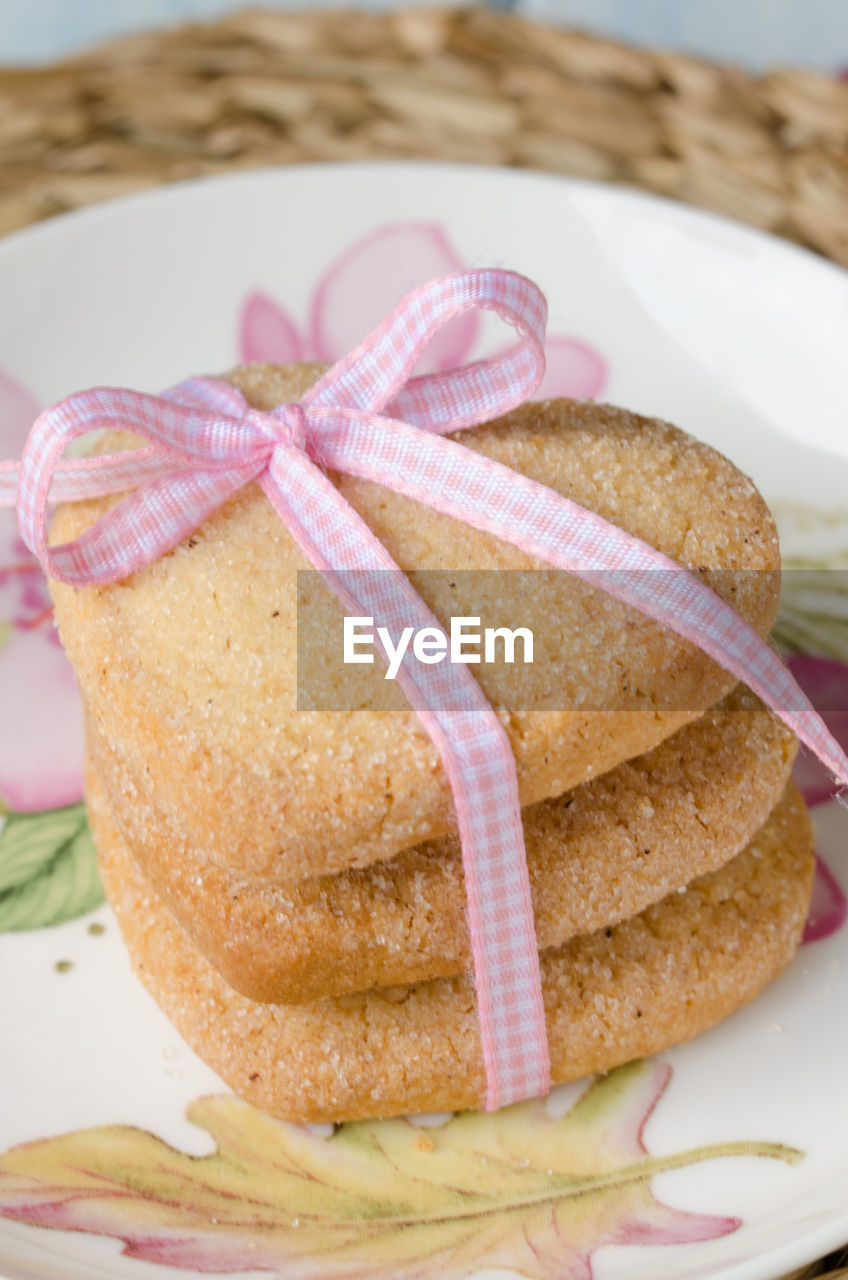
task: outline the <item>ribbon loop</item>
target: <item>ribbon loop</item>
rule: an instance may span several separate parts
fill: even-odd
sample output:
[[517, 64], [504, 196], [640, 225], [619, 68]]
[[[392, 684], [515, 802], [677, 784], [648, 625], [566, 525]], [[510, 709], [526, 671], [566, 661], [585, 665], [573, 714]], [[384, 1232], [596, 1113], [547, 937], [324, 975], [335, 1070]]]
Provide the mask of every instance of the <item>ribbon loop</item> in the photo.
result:
[[[544, 337], [547, 314], [546, 298], [532, 282], [514, 272], [486, 269], [443, 277], [410, 292], [352, 352], [334, 365], [302, 398], [306, 407], [350, 408], [388, 415], [437, 434], [452, 431], [495, 417], [522, 403], [539, 384], [544, 372]], [[436, 333], [452, 319], [473, 310], [491, 310], [519, 332], [519, 341], [499, 356], [440, 373], [411, 378], [412, 371]]]
[[[156, 397], [120, 389], [98, 388], [71, 396], [41, 415], [33, 427], [23, 455], [17, 497], [17, 515], [22, 538], [50, 576], [75, 585], [121, 578], [162, 555], [244, 484], [265, 469], [274, 439], [266, 415], [230, 417], [192, 405], [190, 389], [174, 389], [169, 397]], [[47, 547], [47, 515], [56, 471], [67, 483], [73, 476], [81, 487], [75, 496], [83, 497], [135, 488], [134, 492], [78, 539], [62, 548]], [[125, 430], [152, 443], [151, 448], [71, 461], [59, 468], [59, 459], [68, 445], [86, 434], [105, 429]], [[105, 473], [110, 483], [97, 487], [90, 479]]]
[[212, 471], [190, 471], [169, 475], [144, 485], [126, 497], [77, 538], [67, 544], [45, 549], [43, 564], [47, 573], [57, 580], [76, 586], [121, 580], [159, 559], [186, 538], [230, 498], [265, 469], [263, 460], [260, 465]]

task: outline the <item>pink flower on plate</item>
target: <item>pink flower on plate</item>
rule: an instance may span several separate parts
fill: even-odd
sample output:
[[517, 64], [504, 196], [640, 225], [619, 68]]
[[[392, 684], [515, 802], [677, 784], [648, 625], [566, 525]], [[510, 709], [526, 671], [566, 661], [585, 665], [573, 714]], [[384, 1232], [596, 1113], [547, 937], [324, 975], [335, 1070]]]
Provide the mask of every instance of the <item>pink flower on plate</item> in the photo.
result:
[[[839, 660], [797, 653], [789, 658], [788, 665], [791, 672], [842, 747], [848, 747], [848, 666]], [[848, 898], [829, 867], [821, 856], [817, 856], [816, 875], [810, 911], [803, 939], [804, 943], [811, 943], [831, 936], [843, 927], [848, 916]], [[794, 776], [810, 808], [821, 805], [833, 798], [835, 788], [825, 766], [807, 750], [802, 748], [795, 766]]]
[[[804, 654], [793, 654], [788, 661], [789, 670], [821, 716], [836, 739], [843, 748], [848, 747], [848, 666], [840, 660]], [[835, 788], [826, 767], [810, 752], [802, 748], [793, 774], [809, 806], [815, 806], [826, 802], [833, 797]]]
[[[287, 363], [306, 360], [333, 362], [350, 350], [407, 291], [429, 279], [465, 268], [442, 227], [428, 221], [384, 224], [352, 244], [330, 266], [313, 290], [307, 323], [303, 331], [280, 304], [263, 292], [252, 292], [243, 303], [239, 325], [239, 358], [244, 362]], [[538, 393], [541, 398], [548, 396], [596, 397], [601, 394], [609, 376], [605, 360], [588, 344], [572, 336], [550, 336], [546, 344], [547, 372]], [[439, 335], [419, 365], [419, 372], [442, 370], [466, 361], [479, 337], [479, 316], [472, 315], [455, 319]]]
[[840, 930], [848, 917], [848, 899], [825, 861], [817, 854], [816, 859], [816, 871], [810, 908], [801, 944], [807, 944], [828, 938]]
[[[24, 814], [76, 803], [82, 797], [82, 717], [74, 677], [58, 641], [44, 579], [39, 566], [19, 538], [13, 511], [0, 509], [0, 705], [3, 709], [4, 731], [0, 738], [0, 798], [7, 809]], [[0, 370], [0, 457], [20, 457], [28, 432], [40, 407], [25, 388]]]

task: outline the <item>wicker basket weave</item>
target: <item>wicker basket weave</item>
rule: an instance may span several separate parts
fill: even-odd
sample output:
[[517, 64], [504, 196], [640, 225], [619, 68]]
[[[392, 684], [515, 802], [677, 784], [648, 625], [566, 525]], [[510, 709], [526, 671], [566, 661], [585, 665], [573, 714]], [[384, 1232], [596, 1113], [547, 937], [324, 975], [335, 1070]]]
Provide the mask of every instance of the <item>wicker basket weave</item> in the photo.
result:
[[0, 233], [96, 200], [188, 176], [280, 163], [381, 157], [420, 157], [514, 165], [628, 184], [711, 208], [807, 245], [848, 266], [848, 82], [797, 70], [777, 70], [755, 80], [735, 69], [658, 51], [640, 51], [573, 31], [557, 30], [489, 10], [398, 10], [390, 14], [244, 12], [220, 22], [125, 39], [49, 69], [0, 71]]
[[[0, 69], [0, 234], [89, 203], [178, 179], [284, 163], [406, 157], [520, 166], [635, 186], [722, 213], [791, 239], [848, 267], [848, 82], [805, 71], [781, 69], [755, 79], [736, 69], [662, 51], [639, 50], [574, 31], [554, 29], [491, 9], [424, 9], [374, 15], [355, 12], [242, 12], [223, 21], [123, 39], [54, 66], [34, 70]], [[848, 1250], [799, 1271], [785, 1280], [848, 1280]]]

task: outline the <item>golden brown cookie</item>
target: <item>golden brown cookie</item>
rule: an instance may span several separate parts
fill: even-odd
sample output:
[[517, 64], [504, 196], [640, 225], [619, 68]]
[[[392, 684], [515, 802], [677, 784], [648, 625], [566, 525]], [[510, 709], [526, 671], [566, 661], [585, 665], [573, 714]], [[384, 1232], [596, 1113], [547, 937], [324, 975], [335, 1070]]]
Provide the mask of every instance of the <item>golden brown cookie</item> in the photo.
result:
[[[89, 752], [120, 831], [144, 874], [200, 951], [235, 989], [255, 1000], [286, 1003], [457, 974], [471, 969], [460, 848], [452, 835], [397, 854], [391, 861], [289, 885], [253, 879], [222, 870], [183, 840], [140, 783], [95, 732], [89, 731]], [[540, 950], [557, 946], [574, 936], [619, 922], [734, 857], [764, 822], [783, 792], [796, 751], [795, 737], [749, 692], [739, 687], [727, 699], [651, 751], [556, 799], [539, 802], [524, 811], [525, 838]]]
[[[450, 789], [436, 749], [393, 685], [395, 711], [374, 710], [370, 692], [358, 711], [296, 710], [296, 572], [309, 566], [257, 485], [242, 491], [172, 553], [118, 585], [77, 590], [53, 584], [57, 621], [96, 728], [183, 835], [212, 861], [240, 873], [296, 882], [311, 876], [371, 863], [456, 829]], [[777, 610], [779, 557], [775, 527], [753, 484], [720, 455], [668, 425], [605, 406], [561, 400], [526, 405], [497, 422], [460, 433], [461, 442], [600, 512], [706, 577], [766, 636]], [[734, 681], [700, 651], [569, 575], [538, 574], [539, 592], [521, 591], [544, 626], [538, 642], [554, 660], [528, 669], [517, 706], [507, 702], [500, 712], [515, 755], [523, 805], [558, 794], [656, 745], [728, 692]], [[339, 487], [405, 570], [534, 570], [538, 563], [500, 541], [369, 482], [335, 476]], [[317, 368], [256, 366], [231, 377], [261, 409], [300, 395], [316, 376]], [[505, 591], [503, 573], [490, 574], [490, 593], [469, 601], [464, 576], [440, 594], [429, 575], [415, 581], [439, 615], [485, 611]], [[54, 539], [74, 537], [105, 508], [103, 502], [67, 507], [57, 514]], [[375, 697], [387, 688], [378, 668], [363, 668]], [[486, 668], [471, 669], [490, 692]], [[341, 610], [334, 604], [335, 632], [341, 635]], [[721, 570], [746, 571], [732, 581]]]
[[[138, 870], [120, 837], [96, 785], [89, 795], [90, 814], [107, 891], [139, 977], [194, 1050], [243, 1097], [268, 1112], [292, 1120], [333, 1120], [481, 1106], [484, 1082], [473, 985], [465, 976], [288, 1006], [256, 1003], [234, 992], [193, 946]], [[579, 938], [542, 957], [543, 985], [554, 1080], [561, 1082], [611, 1067], [688, 1039], [747, 1002], [789, 962], [799, 942], [809, 904], [814, 868], [810, 822], [798, 790], [791, 783], [782, 801], [746, 850], [725, 866], [616, 927]]]

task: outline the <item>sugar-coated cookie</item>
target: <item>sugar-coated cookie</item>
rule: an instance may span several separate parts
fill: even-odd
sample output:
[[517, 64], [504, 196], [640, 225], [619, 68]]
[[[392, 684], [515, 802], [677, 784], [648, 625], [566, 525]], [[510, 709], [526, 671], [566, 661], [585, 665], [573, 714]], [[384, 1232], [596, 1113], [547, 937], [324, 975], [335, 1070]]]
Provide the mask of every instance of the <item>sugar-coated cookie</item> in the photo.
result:
[[[90, 815], [107, 891], [139, 977], [194, 1050], [243, 1097], [270, 1113], [292, 1120], [332, 1120], [481, 1106], [484, 1096], [484, 1080], [473, 984], [464, 976], [293, 1005], [258, 1004], [234, 992], [191, 943], [139, 871], [119, 835], [95, 782], [89, 792]], [[783, 799], [745, 851], [723, 867], [618, 926], [576, 939], [542, 957], [543, 985], [554, 1081], [572, 1080], [687, 1040], [750, 1000], [789, 962], [800, 940], [811, 894], [814, 865], [810, 822], [798, 790], [791, 783]]]
[[[77, 590], [53, 583], [58, 625], [98, 732], [156, 798], [162, 812], [207, 858], [237, 873], [292, 881], [377, 861], [456, 829], [450, 789], [436, 749], [398, 692], [395, 712], [365, 709], [349, 714], [296, 710], [296, 638], [297, 570], [310, 567], [256, 484], [241, 492], [173, 552], [118, 585]], [[754, 485], [719, 454], [664, 423], [596, 404], [559, 400], [526, 405], [494, 423], [460, 433], [461, 442], [585, 504], [707, 577], [763, 634], [767, 636], [777, 608], [779, 558], [775, 526]], [[543, 594], [533, 604], [550, 629], [541, 639], [560, 665], [529, 670], [520, 707], [499, 711], [516, 758], [522, 804], [556, 795], [649, 749], [729, 692], [734, 680], [696, 649], [568, 575], [560, 575], [548, 608]], [[372, 483], [338, 476], [338, 486], [404, 569], [532, 570], [537, 563], [505, 543]], [[230, 376], [261, 409], [300, 396], [319, 373], [316, 366], [251, 366]], [[107, 505], [105, 501], [67, 506], [57, 514], [53, 538], [62, 542], [82, 532]], [[476, 602], [464, 599], [461, 579], [451, 609], [465, 613]], [[491, 574], [495, 596], [503, 590], [503, 573]], [[620, 710], [624, 695], [643, 710]], [[745, 571], [732, 581], [721, 570]], [[472, 668], [486, 688], [486, 671]]]
[[[458, 838], [450, 835], [396, 855], [392, 860], [291, 885], [253, 879], [220, 869], [182, 838], [116, 753], [92, 729], [88, 748], [117, 824], [143, 873], [202, 953], [234, 988], [253, 999], [285, 1003], [450, 975], [471, 969]], [[739, 688], [705, 715], [647, 753], [555, 799], [538, 802], [524, 811], [525, 836], [539, 943], [541, 950], [626, 918], [735, 856], [764, 822], [784, 789], [796, 751], [796, 739], [749, 691]]]

